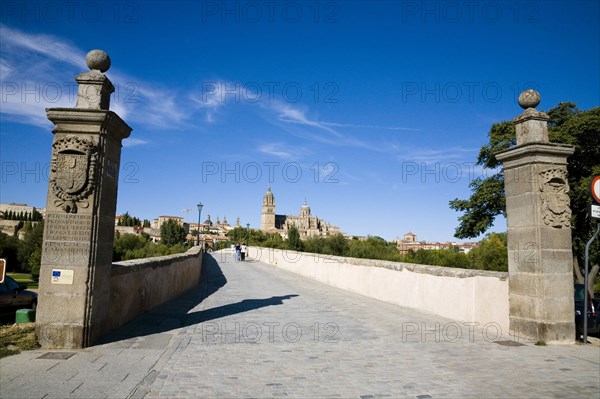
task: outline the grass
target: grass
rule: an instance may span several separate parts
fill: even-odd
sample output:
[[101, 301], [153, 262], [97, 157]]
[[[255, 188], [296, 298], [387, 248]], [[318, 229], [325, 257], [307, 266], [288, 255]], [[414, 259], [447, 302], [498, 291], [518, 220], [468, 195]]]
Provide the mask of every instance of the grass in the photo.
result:
[[31, 350], [39, 348], [35, 334], [35, 323], [24, 323], [20, 324], [16, 324], [7, 326], [0, 326], [0, 358], [1, 358], [17, 354], [24, 350]]
[[28, 288], [37, 289], [38, 287], [38, 282], [34, 280], [31, 274], [25, 273], [7, 273], [7, 275], [11, 276], [17, 283], [22, 284], [26, 284]]

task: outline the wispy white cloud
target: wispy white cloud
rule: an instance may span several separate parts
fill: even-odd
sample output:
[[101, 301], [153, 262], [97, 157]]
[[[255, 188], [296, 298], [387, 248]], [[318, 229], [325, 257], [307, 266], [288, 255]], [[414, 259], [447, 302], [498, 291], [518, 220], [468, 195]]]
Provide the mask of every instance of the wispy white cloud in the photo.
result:
[[288, 160], [294, 159], [298, 159], [306, 155], [306, 151], [304, 148], [298, 147], [287, 146], [281, 143], [268, 143], [270, 144], [265, 144], [258, 147], [258, 151], [265, 154]]
[[420, 129], [406, 127], [390, 126], [373, 125], [351, 124], [344, 123], [326, 122], [319, 122], [325, 126], [344, 127], [350, 128], [369, 129], [394, 130], [395, 131], [419, 131]]
[[0, 58], [0, 79], [4, 79], [8, 78], [13, 70], [13, 69], [9, 64], [8, 62], [3, 59]]
[[309, 119], [306, 114], [306, 110], [295, 107], [289, 104], [276, 101], [269, 103], [271, 107], [277, 114], [279, 121], [315, 128], [329, 133], [337, 138], [343, 138], [342, 134], [336, 130], [319, 121]]
[[0, 31], [3, 37], [2, 43], [3, 51], [22, 51], [36, 53], [61, 62], [65, 62], [79, 68], [85, 68], [85, 53], [69, 43], [63, 40], [57, 40], [55, 36], [41, 34], [37, 35], [32, 35], [9, 27], [4, 24], [0, 24]]
[[308, 140], [332, 146], [358, 148], [376, 152], [390, 153], [388, 144], [380, 140], [374, 140], [370, 137], [366, 139], [357, 136], [343, 130], [342, 128], [349, 128], [393, 130], [408, 130], [413, 128], [389, 126], [366, 125], [350, 124], [325, 121], [321, 121], [315, 118], [311, 118], [307, 108], [277, 101], [273, 101], [262, 105], [269, 113], [275, 114], [275, 117], [270, 118], [269, 120], [289, 133]]
[[465, 162], [472, 159], [474, 154], [477, 154], [478, 150], [479, 149], [457, 146], [446, 148], [410, 148], [412, 149], [390, 146], [392, 148], [398, 152], [397, 159], [400, 161], [405, 161], [429, 164], [439, 162]]
[[123, 147], [133, 147], [146, 144], [148, 143], [148, 141], [136, 138], [133, 138], [132, 137], [125, 139], [123, 142]]
[[[75, 105], [77, 88], [73, 77], [88, 69], [85, 63], [85, 52], [61, 38], [43, 34], [31, 34], [0, 24], [2, 39], [0, 43], [0, 51], [3, 57], [0, 59], [1, 103], [0, 113], [8, 120], [40, 126], [47, 128], [51, 126], [45, 115], [45, 108], [56, 107], [71, 107]], [[195, 113], [197, 107], [191, 104], [187, 94], [131, 76], [113, 67], [107, 73], [116, 90], [111, 97], [111, 109], [131, 123], [152, 128], [172, 128], [195, 125], [190, 121], [197, 117]], [[207, 113], [219, 104], [209, 104], [205, 107]], [[207, 119], [212, 121], [212, 114]]]
[[224, 107], [227, 99], [227, 94], [223, 91], [227, 84], [226, 82], [219, 80], [212, 84], [209, 88], [203, 87], [201, 91], [200, 97], [197, 92], [190, 93], [188, 97], [196, 108], [205, 112], [205, 121], [210, 124], [215, 123], [216, 121], [216, 117], [220, 109]]
[[[76, 100], [76, 84], [73, 77], [86, 69], [85, 62], [85, 52], [64, 39], [53, 35], [27, 33], [1, 24], [2, 32], [0, 70], [2, 106], [0, 112], [8, 120], [31, 124], [48, 128], [52, 124], [46, 119], [45, 108], [54, 107], [73, 107]], [[223, 79], [215, 79], [212, 87], [199, 90], [184, 90], [153, 83], [125, 73], [113, 66], [107, 73], [117, 91], [111, 96], [111, 108], [131, 124], [144, 126], [149, 129], [170, 129], [216, 123], [225, 107], [240, 103], [239, 98], [246, 98], [251, 90], [238, 83], [233, 83]], [[365, 139], [348, 129], [371, 129], [395, 131], [408, 131], [417, 130], [409, 127], [346, 123], [320, 120], [314, 111], [305, 106], [288, 103], [279, 98], [264, 97], [256, 101], [241, 101], [246, 105], [263, 111], [265, 118], [289, 134], [327, 146], [352, 147], [381, 152], [390, 152], [386, 145], [369, 137]], [[282, 158], [301, 157], [304, 152], [292, 151], [280, 143], [259, 147], [258, 151]], [[146, 143], [141, 141], [134, 145], [140, 145]]]

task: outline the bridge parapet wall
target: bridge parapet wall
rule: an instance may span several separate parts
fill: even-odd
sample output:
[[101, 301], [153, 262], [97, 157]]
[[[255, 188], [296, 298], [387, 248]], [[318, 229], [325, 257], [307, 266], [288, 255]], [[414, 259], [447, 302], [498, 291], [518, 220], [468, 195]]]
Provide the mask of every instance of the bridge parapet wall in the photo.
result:
[[249, 260], [259, 260], [279, 268], [343, 289], [386, 302], [420, 310], [459, 321], [478, 323], [483, 326], [489, 323], [496, 323], [504, 332], [509, 333], [508, 273], [488, 271], [461, 269], [377, 260], [351, 258], [258, 247], [249, 247]]
[[123, 325], [140, 314], [176, 297], [186, 291], [199, 284], [201, 271], [202, 255], [198, 247], [194, 247], [184, 253], [165, 256], [131, 260], [113, 263], [110, 278], [110, 325], [105, 331], [109, 331]]

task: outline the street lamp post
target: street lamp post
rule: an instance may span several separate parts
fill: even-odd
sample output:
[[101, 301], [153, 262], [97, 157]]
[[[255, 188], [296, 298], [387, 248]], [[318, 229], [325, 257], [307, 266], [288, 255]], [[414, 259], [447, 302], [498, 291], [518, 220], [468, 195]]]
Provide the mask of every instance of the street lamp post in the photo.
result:
[[249, 241], [250, 235], [249, 228], [250, 224], [248, 223], [246, 224], [247, 230], [247, 242], [249, 246]]
[[202, 203], [198, 203], [197, 206], [199, 214], [198, 219], [197, 234], [197, 238], [196, 243], [198, 247], [200, 244], [200, 229], [201, 217], [201, 213], [203, 206], [203, 204]]

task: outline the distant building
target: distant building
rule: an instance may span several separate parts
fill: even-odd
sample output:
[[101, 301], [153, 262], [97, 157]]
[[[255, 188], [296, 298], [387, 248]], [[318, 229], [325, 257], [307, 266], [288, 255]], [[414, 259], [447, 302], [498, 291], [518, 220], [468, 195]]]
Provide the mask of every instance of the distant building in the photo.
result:
[[184, 219], [183, 217], [175, 216], [160, 216], [157, 218], [152, 220], [151, 224], [151, 228], [159, 231], [162, 225], [163, 224], [169, 220], [173, 220], [177, 222], [180, 226], [184, 226]]
[[436, 242], [418, 241], [417, 237], [414, 233], [410, 232], [405, 234], [402, 239], [397, 239], [396, 244], [398, 249], [401, 254], [405, 254], [411, 251], [415, 252], [421, 249], [426, 250], [432, 250], [447, 249], [456, 247], [460, 252], [467, 253], [472, 249], [478, 246], [478, 243], [469, 243], [445, 242]]
[[261, 218], [261, 230], [264, 232], [277, 232], [287, 238], [287, 232], [292, 225], [298, 229], [301, 238], [304, 239], [311, 237], [325, 236], [340, 233], [339, 227], [330, 224], [324, 220], [312, 215], [310, 208], [305, 200], [301, 208], [298, 216], [282, 215], [275, 214], [275, 198], [269, 186], [263, 200]]
[[[228, 222], [226, 216], [224, 216], [222, 222], [218, 216], [216, 222], [212, 222], [209, 214], [203, 223], [185, 223], [183, 217], [175, 216], [160, 216], [152, 220], [150, 227], [132, 226], [119, 226], [118, 223], [124, 219], [122, 215], [115, 216], [115, 231], [121, 234], [134, 234], [140, 236], [143, 234], [147, 234], [152, 242], [158, 242], [161, 240], [160, 233], [160, 227], [169, 220], [175, 220], [180, 226], [184, 227], [186, 234], [186, 240], [194, 244], [197, 240], [196, 233], [200, 231], [200, 240], [202, 245], [207, 244], [209, 248], [214, 248], [218, 242], [227, 240], [226, 233], [234, 228]], [[240, 221], [238, 216], [236, 223], [236, 227], [240, 227]]]
[[[38, 212], [43, 218], [45, 215], [45, 208], [36, 208], [32, 206], [28, 206], [27, 204], [13, 203], [7, 204], [0, 204], [0, 232], [13, 236], [17, 232], [22, 224], [20, 220], [7, 220], [6, 217], [12, 215], [17, 218], [23, 216], [26, 221], [30, 216], [34, 218], [34, 212]], [[23, 238], [22, 232], [19, 233], [19, 238]], [[33, 221], [31, 225], [35, 225], [38, 221]]]
[[9, 211], [15, 214], [33, 214], [34, 210], [38, 212], [43, 216], [45, 215], [45, 208], [36, 208], [32, 206], [28, 206], [27, 204], [13, 203], [7, 204], [0, 204], [0, 214], [3, 218]]

